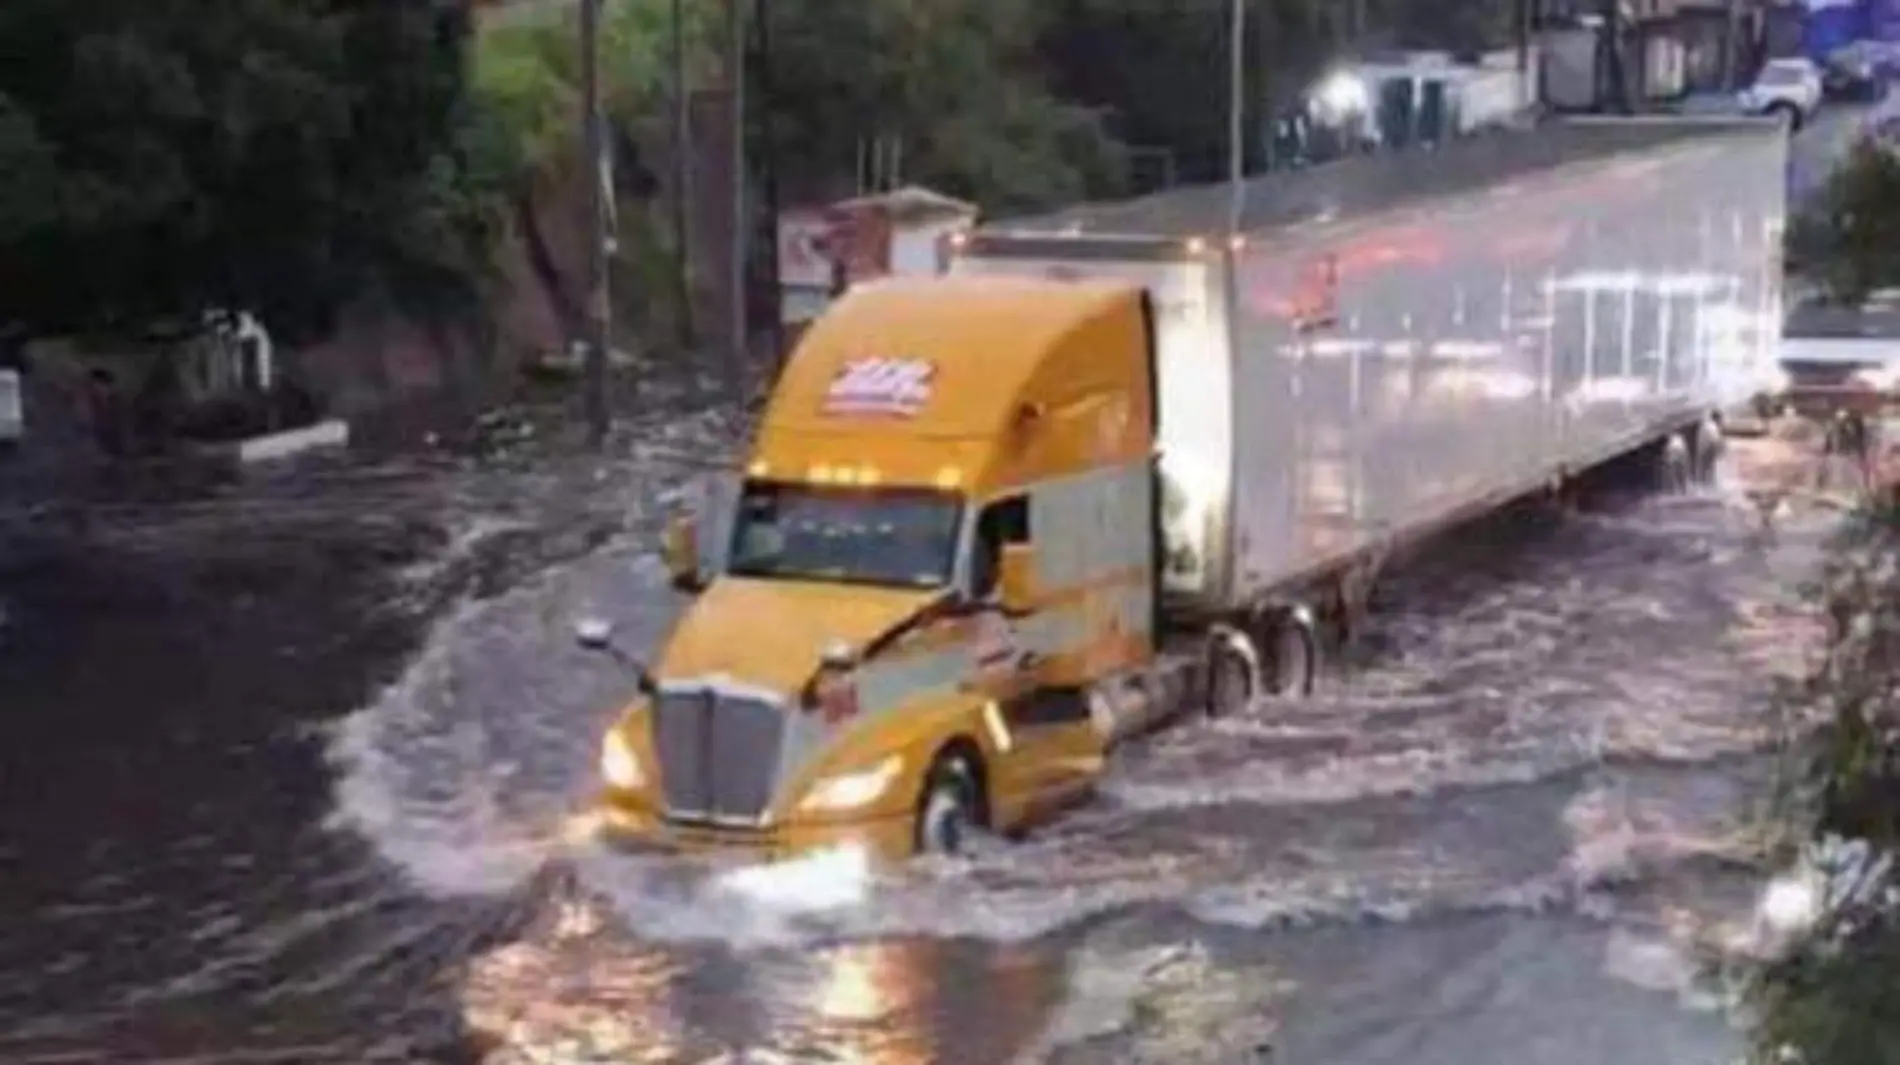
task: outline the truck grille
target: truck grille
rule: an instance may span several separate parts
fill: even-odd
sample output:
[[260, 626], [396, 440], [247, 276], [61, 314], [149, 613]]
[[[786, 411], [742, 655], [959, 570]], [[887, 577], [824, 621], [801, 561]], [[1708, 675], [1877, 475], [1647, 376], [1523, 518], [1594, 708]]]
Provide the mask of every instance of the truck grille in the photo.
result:
[[756, 823], [768, 807], [775, 789], [784, 727], [784, 709], [769, 701], [718, 694], [706, 689], [664, 691], [657, 701], [654, 714], [654, 744], [669, 817], [685, 821]]

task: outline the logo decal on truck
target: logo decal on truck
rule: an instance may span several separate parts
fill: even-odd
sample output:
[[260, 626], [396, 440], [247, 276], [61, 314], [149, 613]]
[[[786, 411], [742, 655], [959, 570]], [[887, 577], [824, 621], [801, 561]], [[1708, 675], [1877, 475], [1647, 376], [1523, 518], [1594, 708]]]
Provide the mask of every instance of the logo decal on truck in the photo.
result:
[[823, 414], [910, 417], [919, 413], [931, 397], [936, 365], [925, 359], [876, 357], [852, 361], [844, 365], [832, 380], [824, 396], [821, 409]]

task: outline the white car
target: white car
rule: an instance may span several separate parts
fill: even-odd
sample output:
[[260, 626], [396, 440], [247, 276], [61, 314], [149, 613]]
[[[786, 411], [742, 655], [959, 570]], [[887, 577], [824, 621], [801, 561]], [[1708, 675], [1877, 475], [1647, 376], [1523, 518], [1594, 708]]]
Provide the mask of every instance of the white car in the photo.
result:
[[1822, 73], [1812, 61], [1804, 58], [1779, 58], [1769, 60], [1761, 69], [1752, 85], [1740, 91], [1738, 97], [1743, 108], [1752, 113], [1783, 116], [1797, 129], [1819, 108], [1824, 94]]

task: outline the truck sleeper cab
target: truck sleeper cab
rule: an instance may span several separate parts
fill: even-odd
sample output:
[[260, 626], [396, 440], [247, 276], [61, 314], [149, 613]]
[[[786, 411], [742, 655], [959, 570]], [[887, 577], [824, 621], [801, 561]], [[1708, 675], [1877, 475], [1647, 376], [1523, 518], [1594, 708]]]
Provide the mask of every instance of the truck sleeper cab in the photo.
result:
[[1108, 689], [1149, 670], [1156, 657], [1158, 624], [1153, 344], [1147, 299], [1138, 285], [997, 278], [883, 282], [853, 289], [800, 342], [768, 404], [736, 498], [672, 532], [668, 551], [678, 585], [696, 595], [643, 682], [643, 694], [610, 730], [602, 749], [604, 821], [611, 833], [672, 846], [731, 843], [777, 854], [828, 846], [857, 846], [882, 855], [957, 849], [971, 826], [1010, 834], [1091, 791], [1128, 698]]

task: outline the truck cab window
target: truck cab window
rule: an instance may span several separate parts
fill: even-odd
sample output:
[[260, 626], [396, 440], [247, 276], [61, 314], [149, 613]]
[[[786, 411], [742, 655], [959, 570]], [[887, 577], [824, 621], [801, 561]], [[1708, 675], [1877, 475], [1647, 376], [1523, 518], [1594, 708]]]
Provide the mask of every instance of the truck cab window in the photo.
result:
[[746, 484], [737, 506], [727, 572], [733, 576], [933, 588], [949, 583], [962, 506], [950, 493], [900, 488], [884, 489], [753, 481]]
[[984, 599], [995, 591], [1002, 548], [1008, 544], [1027, 544], [1031, 537], [1027, 496], [1018, 495], [991, 502], [978, 517], [972, 563], [972, 590], [976, 599]]

